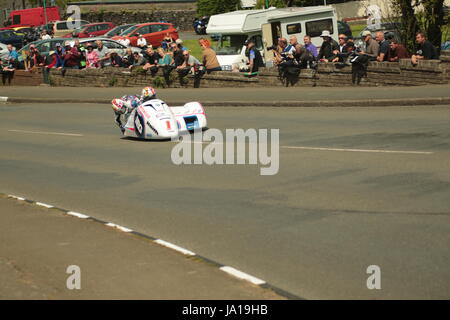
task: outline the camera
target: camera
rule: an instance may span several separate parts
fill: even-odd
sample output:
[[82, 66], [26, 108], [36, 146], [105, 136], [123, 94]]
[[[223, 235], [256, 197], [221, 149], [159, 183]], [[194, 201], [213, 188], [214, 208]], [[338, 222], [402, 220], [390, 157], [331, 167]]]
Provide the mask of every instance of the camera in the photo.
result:
[[273, 46], [267, 47], [268, 52], [270, 50], [277, 50], [277, 47], [275, 45], [271, 45]]

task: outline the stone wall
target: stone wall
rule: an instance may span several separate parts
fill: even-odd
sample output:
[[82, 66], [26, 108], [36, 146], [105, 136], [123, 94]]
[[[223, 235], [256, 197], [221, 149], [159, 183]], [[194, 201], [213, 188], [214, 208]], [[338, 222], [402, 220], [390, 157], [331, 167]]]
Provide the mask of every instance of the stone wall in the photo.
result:
[[[403, 60], [399, 63], [379, 62], [370, 62], [367, 72], [367, 77], [363, 78], [360, 86], [415, 86], [450, 83], [450, 51], [442, 54], [441, 60], [429, 61], [419, 61], [418, 66], [412, 66], [409, 59]], [[64, 76], [58, 71], [52, 70], [51, 79], [52, 85], [59, 86], [77, 86], [81, 87], [88, 86], [106, 87], [111, 86], [128, 87], [149, 85], [159, 87], [165, 85], [162, 74], [158, 73], [154, 78], [148, 74], [130, 72], [124, 69], [113, 68], [88, 70], [68, 70]], [[242, 73], [226, 72], [216, 72], [209, 75], [204, 75], [201, 82], [201, 87], [245, 87], [251, 86], [256, 87], [279, 86], [283, 85], [279, 79], [277, 70], [273, 68], [269, 69], [263, 68], [258, 77], [245, 77]], [[320, 63], [317, 70], [305, 69], [301, 71], [298, 82], [294, 85], [307, 87], [312, 86], [335, 87], [352, 85], [351, 66], [340, 67], [332, 63]], [[172, 82], [169, 87], [181, 87], [176, 71], [172, 73]], [[193, 81], [192, 76], [188, 76], [184, 87], [193, 87]]]

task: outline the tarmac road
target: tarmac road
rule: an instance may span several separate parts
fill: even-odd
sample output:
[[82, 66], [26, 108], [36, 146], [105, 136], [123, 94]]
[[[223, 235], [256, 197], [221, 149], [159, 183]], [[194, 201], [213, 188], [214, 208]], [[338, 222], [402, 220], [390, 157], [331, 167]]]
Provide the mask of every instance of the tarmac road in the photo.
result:
[[[216, 261], [235, 267], [296, 295], [306, 298], [369, 299], [450, 299], [450, 169], [450, 106], [429, 107], [355, 108], [208, 108], [209, 128], [280, 128], [280, 170], [276, 176], [260, 176], [258, 166], [244, 165], [174, 165], [171, 161], [172, 142], [146, 142], [122, 139], [112, 120], [112, 112], [106, 105], [70, 104], [8, 104], [0, 106], [0, 192], [22, 196], [110, 221], [174, 243]], [[374, 264], [381, 268], [381, 290], [368, 290], [366, 268]]]

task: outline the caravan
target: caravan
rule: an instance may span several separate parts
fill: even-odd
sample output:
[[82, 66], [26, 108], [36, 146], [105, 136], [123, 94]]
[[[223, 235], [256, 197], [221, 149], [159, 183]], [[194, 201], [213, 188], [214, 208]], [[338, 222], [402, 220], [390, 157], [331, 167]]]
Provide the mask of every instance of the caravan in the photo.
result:
[[216, 51], [219, 62], [223, 70], [234, 70], [246, 60], [244, 44], [246, 40], [254, 40], [257, 48], [261, 53], [265, 60], [269, 67], [272, 59], [272, 52], [266, 50], [267, 48], [277, 44], [277, 39], [281, 37], [288, 38], [293, 35], [297, 36], [299, 42], [302, 42], [304, 36], [309, 35], [316, 46], [320, 47], [322, 43], [320, 36], [323, 30], [329, 30], [333, 39], [338, 40], [338, 35], [337, 16], [334, 8], [329, 6], [316, 6], [312, 7], [294, 7], [278, 9], [273, 8], [258, 10], [242, 10], [211, 16], [207, 29], [207, 34], [214, 35], [217, 42], [214, 48]]

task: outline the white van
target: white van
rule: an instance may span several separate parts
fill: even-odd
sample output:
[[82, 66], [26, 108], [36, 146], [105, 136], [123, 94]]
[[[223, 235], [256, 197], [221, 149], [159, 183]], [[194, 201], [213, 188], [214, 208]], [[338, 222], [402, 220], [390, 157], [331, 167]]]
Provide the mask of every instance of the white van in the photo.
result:
[[213, 35], [217, 40], [217, 44], [214, 48], [217, 54], [218, 60], [223, 70], [231, 70], [236, 68], [246, 60], [244, 42], [251, 39], [255, 41], [256, 47], [260, 51], [268, 66], [271, 64], [273, 53], [265, 49], [276, 44], [279, 37], [288, 38], [293, 35], [297, 36], [299, 43], [303, 43], [303, 36], [310, 35], [314, 44], [319, 48], [323, 42], [320, 36], [323, 30], [329, 30], [333, 39], [338, 40], [338, 34], [337, 17], [335, 9], [330, 6], [314, 6], [312, 7], [294, 7], [278, 9], [273, 8], [258, 10], [242, 10], [211, 16], [207, 29], [207, 34]]

